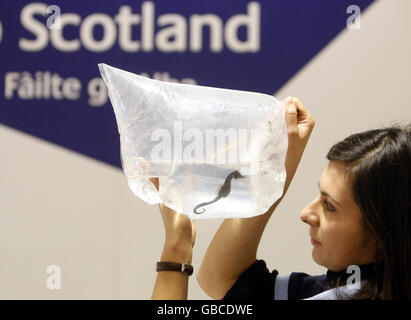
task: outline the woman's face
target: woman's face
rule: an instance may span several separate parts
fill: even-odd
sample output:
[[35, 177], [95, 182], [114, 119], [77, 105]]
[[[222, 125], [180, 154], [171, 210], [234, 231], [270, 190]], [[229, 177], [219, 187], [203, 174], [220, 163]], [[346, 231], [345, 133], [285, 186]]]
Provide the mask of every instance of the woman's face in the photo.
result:
[[375, 262], [376, 242], [367, 230], [364, 225], [359, 207], [356, 205], [348, 188], [349, 183], [344, 173], [342, 163], [335, 161], [330, 161], [327, 167], [322, 174], [319, 185], [320, 190], [318, 196], [309, 204], [303, 209], [300, 215], [302, 221], [308, 224], [310, 228], [309, 231], [313, 247], [312, 256], [315, 262], [333, 271], [339, 271], [344, 269], [351, 265], [357, 265]]

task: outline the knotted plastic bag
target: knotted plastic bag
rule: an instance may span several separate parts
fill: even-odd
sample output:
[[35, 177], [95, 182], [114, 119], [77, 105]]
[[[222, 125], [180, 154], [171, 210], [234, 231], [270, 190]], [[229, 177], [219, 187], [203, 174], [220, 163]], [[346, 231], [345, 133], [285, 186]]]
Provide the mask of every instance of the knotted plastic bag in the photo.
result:
[[[285, 118], [285, 102], [266, 94], [176, 83], [171, 83], [150, 79], [103, 64], [98, 64], [101, 74], [108, 88], [109, 95], [115, 114], [120, 136], [122, 166], [130, 187], [134, 194], [149, 204], [163, 203], [168, 207], [193, 219], [208, 218], [251, 217], [265, 213], [282, 194], [286, 177], [285, 162], [288, 140]], [[159, 192], [149, 178], [159, 177]]]

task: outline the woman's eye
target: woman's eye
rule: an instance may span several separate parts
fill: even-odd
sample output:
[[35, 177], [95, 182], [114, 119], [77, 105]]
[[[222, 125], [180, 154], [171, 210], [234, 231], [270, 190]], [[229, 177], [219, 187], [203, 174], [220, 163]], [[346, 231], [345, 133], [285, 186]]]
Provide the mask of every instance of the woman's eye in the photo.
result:
[[324, 200], [324, 204], [325, 204], [327, 210], [330, 211], [334, 211], [334, 209], [328, 202]]

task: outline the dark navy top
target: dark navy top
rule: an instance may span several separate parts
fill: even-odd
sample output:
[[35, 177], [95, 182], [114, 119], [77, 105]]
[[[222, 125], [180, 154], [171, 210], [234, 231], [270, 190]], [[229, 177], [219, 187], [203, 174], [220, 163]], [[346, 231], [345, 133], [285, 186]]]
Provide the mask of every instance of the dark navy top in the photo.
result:
[[[330, 285], [337, 276], [344, 282], [353, 272], [347, 272], [347, 269], [337, 272], [328, 270], [326, 274], [314, 276], [299, 272], [294, 272], [290, 274], [280, 275], [277, 270], [269, 271], [264, 260], [256, 260], [252, 265], [243, 272], [239, 278], [227, 292], [223, 300], [288, 300], [317, 299], [321, 300], [328, 299], [342, 299], [341, 297], [348, 297], [356, 292], [358, 288], [352, 288], [353, 286], [338, 287], [343, 294], [336, 294], [337, 290]], [[374, 275], [374, 264], [359, 265], [362, 284]]]

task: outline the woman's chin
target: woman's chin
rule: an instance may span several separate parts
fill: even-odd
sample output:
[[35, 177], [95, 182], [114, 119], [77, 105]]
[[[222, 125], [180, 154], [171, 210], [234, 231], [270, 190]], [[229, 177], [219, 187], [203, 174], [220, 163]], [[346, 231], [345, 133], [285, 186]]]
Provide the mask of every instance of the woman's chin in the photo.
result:
[[312, 250], [312, 258], [315, 263], [319, 265], [324, 266], [322, 262], [322, 258], [321, 260], [320, 257], [315, 247]]

